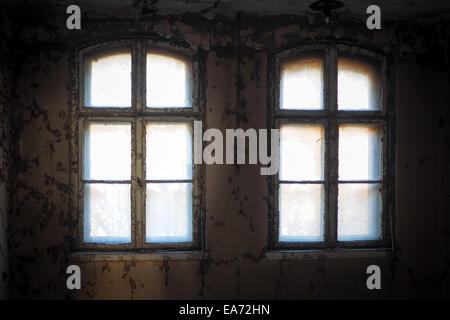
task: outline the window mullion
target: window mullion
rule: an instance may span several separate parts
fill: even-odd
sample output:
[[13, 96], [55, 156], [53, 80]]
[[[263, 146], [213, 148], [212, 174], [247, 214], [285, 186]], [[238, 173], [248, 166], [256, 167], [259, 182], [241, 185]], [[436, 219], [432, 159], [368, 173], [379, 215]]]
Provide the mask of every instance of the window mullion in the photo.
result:
[[142, 156], [143, 154], [143, 128], [142, 119], [137, 119], [136, 123], [135, 138], [133, 146], [135, 150], [135, 155], [133, 163], [134, 165], [134, 170], [133, 189], [135, 193], [135, 237], [136, 241], [135, 246], [137, 248], [142, 248], [144, 245], [144, 237], [145, 233], [144, 226], [144, 204], [144, 188], [145, 180], [143, 176], [143, 166], [144, 160]]
[[[143, 123], [141, 118], [136, 118], [136, 127], [133, 147], [135, 151], [135, 157], [133, 162], [135, 175], [133, 180], [134, 184], [133, 188], [135, 195], [135, 200], [134, 204], [135, 208], [135, 228], [134, 232], [135, 238], [135, 248], [144, 248], [145, 230], [145, 225], [144, 221], [145, 217], [144, 212], [144, 202], [145, 178], [143, 175], [144, 158], [143, 160]], [[138, 111], [142, 111], [144, 107], [144, 85], [145, 79], [144, 72], [145, 66], [144, 53], [145, 47], [142, 40], [137, 40], [134, 46], [135, 50], [134, 51], [135, 62], [132, 70], [135, 83], [135, 106]]]
[[145, 101], [144, 97], [145, 91], [144, 93], [145, 81], [145, 52], [144, 54], [145, 47], [142, 41], [139, 40], [135, 42], [134, 48], [134, 63], [132, 71], [133, 75], [134, 85], [135, 90], [134, 92], [136, 109], [139, 111], [143, 110]]
[[[325, 224], [325, 243], [327, 247], [335, 248], [337, 237], [337, 210], [338, 188], [338, 127], [336, 121], [330, 120], [327, 124], [325, 136], [326, 144], [325, 169], [326, 189]], [[326, 47], [324, 66], [325, 65], [324, 98], [326, 113], [335, 114], [337, 107], [337, 52], [334, 44]]]
[[333, 120], [328, 123], [326, 140], [328, 141], [327, 146], [327, 152], [328, 156], [326, 157], [327, 179], [328, 179], [327, 184], [328, 189], [327, 192], [327, 203], [328, 207], [326, 213], [327, 228], [326, 229], [326, 245], [333, 248], [336, 247], [337, 235], [337, 223], [338, 189], [338, 125], [336, 121]]
[[84, 143], [84, 132], [85, 118], [79, 118], [78, 121], [78, 162], [77, 160], [78, 165], [76, 187], [75, 185], [76, 194], [80, 194], [81, 196], [77, 198], [78, 216], [78, 227], [77, 234], [78, 232], [77, 243], [77, 248], [81, 248], [84, 244], [84, 223], [85, 225], [84, 216], [84, 197], [85, 199], [84, 190], [84, 183], [83, 179], [84, 165], [83, 166], [84, 153], [83, 149]]
[[130, 200], [131, 206], [131, 247], [134, 248], [136, 247], [137, 238], [136, 237], [136, 230], [138, 225], [136, 217], [137, 215], [136, 207], [137, 209], [136, 202], [136, 198], [137, 194], [136, 189], [136, 167], [135, 163], [136, 155], [136, 147], [135, 149], [136, 141], [136, 123], [131, 121], [131, 181]]
[[337, 109], [337, 79], [338, 75], [337, 64], [337, 52], [335, 46], [331, 45], [326, 47], [324, 66], [324, 79], [325, 77], [324, 86], [324, 97], [325, 109], [330, 113], [335, 113]]

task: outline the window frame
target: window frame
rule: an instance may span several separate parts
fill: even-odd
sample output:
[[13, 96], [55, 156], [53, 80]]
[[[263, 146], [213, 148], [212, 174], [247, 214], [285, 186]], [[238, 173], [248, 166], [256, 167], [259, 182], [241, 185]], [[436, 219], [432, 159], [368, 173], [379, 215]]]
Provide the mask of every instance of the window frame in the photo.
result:
[[[387, 55], [377, 50], [362, 48], [347, 43], [333, 42], [322, 42], [287, 48], [278, 48], [269, 54], [268, 65], [268, 100], [267, 123], [268, 127], [279, 129], [281, 124], [289, 123], [318, 124], [323, 124], [325, 129], [324, 154], [324, 201], [323, 242], [291, 242], [279, 241], [279, 174], [268, 177], [268, 194], [267, 245], [268, 250], [323, 250], [393, 248], [394, 240], [393, 230], [395, 201], [395, 108], [393, 62]], [[383, 146], [382, 165], [382, 190], [381, 239], [375, 240], [337, 241], [337, 223], [338, 213], [337, 209], [338, 189], [338, 140], [340, 124], [376, 124], [381, 125]], [[369, 111], [337, 110], [338, 67], [337, 63], [339, 55], [368, 59], [380, 64], [380, 110]], [[323, 110], [284, 110], [280, 108], [280, 100], [281, 68], [283, 61], [293, 59], [315, 55], [323, 58]]]
[[[137, 37], [138, 38], [121, 39], [81, 46], [75, 50], [71, 71], [73, 81], [72, 92], [69, 114], [71, 121], [69, 177], [70, 189], [69, 205], [71, 214], [70, 229], [71, 243], [74, 251], [125, 251], [130, 252], [177, 251], [202, 251], [204, 247], [205, 166], [192, 164], [192, 242], [156, 243], [147, 243], [145, 235], [146, 229], [146, 178], [145, 174], [146, 126], [147, 122], [179, 122], [190, 123], [193, 130], [193, 122], [197, 120], [205, 121], [205, 83], [199, 80], [205, 73], [206, 64], [202, 50], [190, 48], [186, 45], [176, 45], [147, 38]], [[84, 242], [84, 190], [83, 165], [84, 127], [87, 122], [126, 122], [131, 124], [131, 201], [131, 243], [121, 243], [117, 244]], [[88, 107], [85, 103], [85, 64], [90, 55], [104, 55], [127, 47], [131, 54], [131, 104], [130, 108], [112, 107]], [[190, 80], [191, 108], [146, 108], [146, 52], [156, 52], [182, 59], [187, 62], [190, 69]], [[194, 141], [192, 136], [192, 153]]]

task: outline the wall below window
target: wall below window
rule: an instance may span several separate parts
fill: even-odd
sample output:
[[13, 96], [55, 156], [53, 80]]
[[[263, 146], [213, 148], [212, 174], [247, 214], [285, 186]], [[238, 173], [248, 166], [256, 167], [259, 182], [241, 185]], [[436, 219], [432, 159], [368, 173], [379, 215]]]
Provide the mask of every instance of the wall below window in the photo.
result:
[[[341, 27], [323, 25], [320, 19], [312, 21], [290, 17], [244, 18], [241, 22], [220, 16], [210, 21], [201, 16], [159, 17], [149, 22], [99, 20], [83, 21], [83, 30], [71, 32], [65, 29], [65, 17], [52, 21], [43, 15], [41, 20], [35, 19], [31, 25], [21, 25], [21, 78], [17, 89], [19, 102], [13, 121], [17, 155], [13, 194], [13, 207], [8, 229], [11, 265], [10, 296], [14, 298], [120, 298], [124, 299], [269, 298], [274, 299], [323, 298], [448, 298], [448, 187], [445, 182], [448, 178], [449, 78], [444, 59], [446, 53], [438, 39], [441, 25], [419, 27], [411, 34], [410, 29], [390, 27], [380, 32], [370, 32], [357, 23]], [[391, 254], [353, 254], [315, 255], [308, 258], [274, 257], [268, 258], [264, 255], [267, 229], [267, 179], [260, 175], [258, 166], [211, 165], [206, 168], [206, 251], [204, 259], [157, 256], [151, 259], [136, 256], [108, 259], [73, 256], [70, 249], [69, 174], [70, 105], [76, 103], [70, 91], [74, 84], [69, 71], [75, 67], [72, 57], [73, 44], [125, 36], [138, 31], [158, 38], [202, 48], [206, 53], [206, 119], [210, 128], [264, 128], [266, 124], [267, 100], [267, 52], [276, 46], [287, 47], [307, 41], [334, 39], [389, 51], [396, 62], [396, 139], [397, 198], [393, 209], [396, 219], [396, 250]], [[79, 264], [82, 270], [82, 291], [66, 290], [66, 267], [71, 264]], [[382, 291], [369, 291], [366, 287], [366, 266], [378, 264], [382, 271]], [[5, 253], [4, 220], [1, 209], [0, 216], [0, 271]], [[0, 196], [0, 208], [4, 207], [4, 199]]]

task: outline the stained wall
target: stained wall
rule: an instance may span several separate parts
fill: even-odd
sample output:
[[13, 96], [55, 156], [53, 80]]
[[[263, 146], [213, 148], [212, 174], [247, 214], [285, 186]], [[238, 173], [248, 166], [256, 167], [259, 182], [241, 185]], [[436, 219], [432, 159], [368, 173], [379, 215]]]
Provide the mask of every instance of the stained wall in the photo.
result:
[[[9, 291], [11, 298], [39, 298], [204, 299], [251, 298], [255, 299], [394, 298], [448, 298], [448, 160], [449, 54], [444, 48], [448, 45], [449, 21], [426, 25], [387, 23], [382, 31], [375, 32], [365, 29], [363, 21], [345, 20], [335, 25], [324, 25], [321, 19], [314, 17], [205, 16], [194, 14], [175, 16], [158, 16], [148, 20], [85, 19], [81, 31], [68, 31], [65, 27], [65, 15], [52, 19], [39, 12], [30, 12], [30, 16], [20, 27], [20, 80], [15, 90], [17, 102], [13, 123], [15, 166], [8, 234], [10, 267]], [[74, 256], [71, 244], [71, 226], [69, 170], [70, 108], [76, 102], [73, 92], [74, 51], [79, 44], [138, 35], [199, 48], [205, 53], [206, 115], [207, 126], [211, 128], [265, 128], [267, 122], [268, 80], [273, 75], [268, 66], [269, 53], [274, 50], [317, 41], [339, 41], [385, 51], [394, 60], [396, 123], [396, 199], [393, 210], [395, 217], [395, 251], [389, 254], [312, 255], [308, 257], [266, 255], [267, 211], [268, 192], [266, 178], [259, 175], [259, 166], [214, 165], [206, 167], [206, 246], [204, 256], [160, 255], [132, 256], [110, 259], [100, 256]], [[82, 291], [67, 291], [65, 269], [70, 264], [78, 264], [82, 270]], [[365, 268], [373, 263], [382, 268], [382, 291], [367, 291]], [[0, 249], [6, 241], [0, 240]]]

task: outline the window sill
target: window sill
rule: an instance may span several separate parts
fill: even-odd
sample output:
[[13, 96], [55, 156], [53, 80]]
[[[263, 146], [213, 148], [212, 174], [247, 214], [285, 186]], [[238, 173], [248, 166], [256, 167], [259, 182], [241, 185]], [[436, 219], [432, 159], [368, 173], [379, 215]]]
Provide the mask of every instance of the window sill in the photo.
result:
[[176, 251], [146, 252], [97, 252], [93, 251], [91, 252], [75, 252], [71, 253], [71, 258], [77, 261], [84, 262], [92, 262], [115, 261], [121, 262], [122, 261], [153, 261], [176, 260], [193, 261], [197, 260], [201, 260], [205, 258], [205, 254], [200, 251]]
[[347, 249], [325, 250], [277, 250], [269, 251], [265, 252], [265, 256], [267, 260], [296, 260], [317, 259], [352, 258], [390, 258], [392, 255], [392, 250], [389, 248], [377, 248], [375, 249]]

